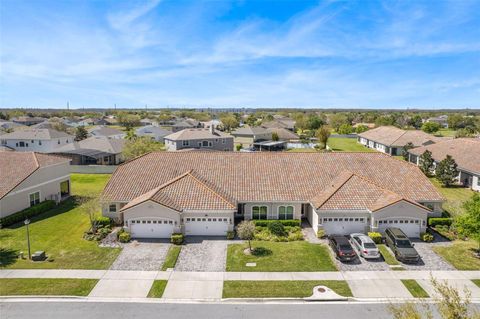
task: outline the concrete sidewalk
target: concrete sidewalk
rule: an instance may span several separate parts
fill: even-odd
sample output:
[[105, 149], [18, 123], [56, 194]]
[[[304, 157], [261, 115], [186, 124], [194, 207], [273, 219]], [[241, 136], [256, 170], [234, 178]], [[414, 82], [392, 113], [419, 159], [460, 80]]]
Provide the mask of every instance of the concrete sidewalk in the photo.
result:
[[470, 279], [480, 279], [480, 271], [394, 271], [384, 272], [362, 271], [327, 272], [221, 272], [137, 271], [105, 270], [69, 270], [16, 269], [12, 270], [0, 270], [0, 278], [53, 278], [98, 279], [100, 280], [88, 296], [96, 298], [146, 298], [154, 280], [168, 280], [163, 297], [167, 299], [191, 299], [218, 300], [222, 298], [223, 282], [229, 280], [266, 281], [293, 280], [347, 280], [354, 296], [358, 298], [411, 298], [410, 293], [401, 282], [402, 279], [415, 279], [433, 297], [433, 288], [430, 282], [430, 276], [439, 280], [445, 280], [462, 292], [466, 287], [472, 294], [472, 298], [480, 298], [480, 289]]

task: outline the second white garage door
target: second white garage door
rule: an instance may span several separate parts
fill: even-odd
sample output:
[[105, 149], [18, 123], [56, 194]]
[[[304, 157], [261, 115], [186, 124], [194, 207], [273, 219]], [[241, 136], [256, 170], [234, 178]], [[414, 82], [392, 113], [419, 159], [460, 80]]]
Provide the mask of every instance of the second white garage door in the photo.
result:
[[174, 221], [170, 220], [162, 219], [133, 219], [129, 220], [130, 230], [132, 238], [170, 238], [174, 228]]
[[422, 221], [418, 219], [412, 219], [405, 218], [401, 219], [386, 219], [378, 221], [378, 229], [380, 233], [384, 234], [386, 228], [391, 227], [400, 228], [407, 236], [412, 238], [416, 238], [420, 237], [420, 233], [421, 225]]
[[327, 235], [333, 234], [346, 235], [353, 233], [364, 233], [367, 225], [367, 218], [338, 218], [330, 217], [328, 218], [322, 218], [323, 229]]
[[220, 217], [216, 218], [204, 218], [185, 218], [185, 234], [193, 236], [197, 235], [208, 236], [225, 236], [228, 230], [229, 218], [224, 218]]

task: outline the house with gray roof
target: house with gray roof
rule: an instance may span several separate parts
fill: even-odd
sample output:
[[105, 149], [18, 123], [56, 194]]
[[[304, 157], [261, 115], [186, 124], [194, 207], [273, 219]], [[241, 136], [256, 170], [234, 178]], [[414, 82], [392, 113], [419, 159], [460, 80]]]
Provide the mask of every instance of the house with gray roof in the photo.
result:
[[122, 139], [126, 136], [125, 132], [119, 130], [114, 128], [103, 126], [99, 126], [101, 127], [97, 127], [89, 129], [89, 134], [96, 137], [103, 136], [113, 139]]
[[195, 128], [185, 129], [171, 134], [164, 137], [165, 145], [168, 151], [175, 151], [187, 149], [199, 149], [221, 151], [233, 151], [233, 137], [223, 132], [215, 130], [212, 125], [209, 129], [199, 128]]
[[172, 131], [169, 131], [164, 129], [157, 126], [147, 125], [149, 126], [144, 126], [136, 129], [135, 134], [138, 136], [144, 136], [149, 137], [156, 141], [164, 143], [164, 137], [172, 133]]
[[47, 119], [45, 118], [39, 117], [21, 116], [20, 117], [16, 117], [11, 120], [14, 122], [23, 125], [29, 126], [41, 123], [47, 121]]
[[126, 142], [124, 139], [111, 139], [104, 136], [92, 137], [57, 148], [54, 152], [56, 154], [62, 155], [71, 159], [71, 165], [117, 165], [123, 162], [124, 158], [122, 153]]
[[245, 126], [235, 130], [235, 131], [231, 132], [231, 135], [234, 136], [234, 141], [235, 145], [242, 145], [242, 148], [250, 148], [254, 146], [254, 143], [267, 141], [272, 139], [272, 132], [265, 128], [261, 127], [255, 127]]
[[29, 129], [24, 129], [5, 134], [0, 137], [0, 145], [8, 147], [17, 151], [35, 151], [33, 152], [51, 153], [55, 151], [56, 149], [65, 145], [73, 143], [75, 137], [66, 133], [47, 128], [41, 129], [35, 129], [27, 128]]

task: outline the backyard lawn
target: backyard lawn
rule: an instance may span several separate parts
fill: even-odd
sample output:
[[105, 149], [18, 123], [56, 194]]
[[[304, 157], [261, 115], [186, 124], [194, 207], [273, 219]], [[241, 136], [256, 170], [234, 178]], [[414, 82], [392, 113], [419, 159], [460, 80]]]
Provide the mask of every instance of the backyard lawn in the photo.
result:
[[337, 137], [333, 138], [329, 138], [327, 143], [330, 148], [334, 151], [341, 152], [376, 152], [374, 149], [368, 148], [358, 143], [356, 138], [340, 138]]
[[[257, 254], [253, 255], [245, 255], [244, 250], [249, 246], [245, 244], [232, 244], [228, 246], [226, 271], [238, 271], [253, 272], [257, 271], [274, 272], [285, 272], [296, 271], [301, 272], [324, 271], [337, 271], [326, 246], [304, 242], [277, 242], [253, 241], [251, 246], [257, 248]], [[255, 267], [246, 266], [247, 263], [256, 263]]]
[[437, 188], [439, 191], [447, 200], [443, 205], [444, 210], [451, 214], [453, 216], [463, 213], [463, 206], [462, 208], [463, 203], [471, 198], [475, 192], [470, 189], [462, 187], [443, 187], [437, 179], [432, 177], [430, 180]]
[[[43, 249], [49, 257], [48, 261], [42, 262], [32, 262], [26, 259], [17, 259], [16, 255], [21, 251], [27, 256], [26, 227], [21, 223], [0, 230], [0, 239], [2, 246], [0, 253], [1, 267], [18, 268], [49, 268], [72, 269], [107, 269], [119, 254], [120, 249], [100, 248], [96, 242], [83, 240], [83, 234], [89, 227], [89, 217], [82, 212], [82, 207], [76, 205], [74, 199], [70, 198], [53, 209], [41, 215], [32, 218], [29, 227], [32, 252]], [[72, 194], [79, 196], [93, 192], [100, 193], [109, 179], [110, 175], [71, 174]]]
[[54, 295], [58, 296], [62, 295], [75, 296], [87, 296], [99, 280], [93, 279], [47, 279], [25, 278], [19, 279], [0, 279], [0, 296], [18, 295]]
[[313, 294], [313, 287], [321, 285], [326, 286], [342, 296], [348, 297], [353, 295], [346, 281], [326, 280], [324, 281], [225, 281], [223, 288], [223, 298], [278, 298], [282, 297], [287, 298], [299, 298], [308, 297]]
[[460, 270], [480, 270], [480, 259], [474, 256], [474, 251], [478, 248], [478, 244], [474, 240], [467, 241], [457, 240], [452, 243], [452, 246], [437, 246], [432, 248], [436, 253], [440, 255], [457, 269]]

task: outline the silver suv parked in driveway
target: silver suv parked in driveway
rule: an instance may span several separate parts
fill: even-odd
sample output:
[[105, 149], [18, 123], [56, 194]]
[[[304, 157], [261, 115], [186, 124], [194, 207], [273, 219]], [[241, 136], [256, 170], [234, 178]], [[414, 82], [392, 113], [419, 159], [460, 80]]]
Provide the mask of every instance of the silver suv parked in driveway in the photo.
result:
[[380, 254], [378, 249], [376, 245], [371, 238], [364, 234], [360, 233], [354, 233], [350, 235], [350, 241], [352, 245], [359, 255], [366, 259], [373, 259], [380, 258]]

